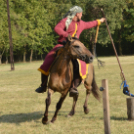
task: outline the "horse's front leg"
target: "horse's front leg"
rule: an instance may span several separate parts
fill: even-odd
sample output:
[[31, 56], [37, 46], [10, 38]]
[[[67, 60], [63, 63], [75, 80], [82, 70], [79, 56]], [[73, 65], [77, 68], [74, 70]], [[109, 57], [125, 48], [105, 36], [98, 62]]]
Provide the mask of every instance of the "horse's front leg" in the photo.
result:
[[45, 103], [46, 103], [46, 107], [45, 111], [44, 116], [42, 119], [42, 123], [45, 124], [49, 123], [48, 122], [48, 109], [51, 103], [51, 97], [53, 93], [54, 92], [50, 89], [49, 88], [48, 93]]
[[85, 86], [87, 90], [86, 91], [86, 98], [83, 106], [84, 110], [84, 113], [87, 114], [89, 113], [89, 110], [87, 104], [89, 96], [91, 92], [91, 88], [90, 86], [90, 90], [86, 84]]
[[67, 93], [63, 95], [62, 94], [60, 99], [56, 106], [56, 110], [54, 115], [51, 121], [53, 124], [55, 120], [56, 120], [58, 112], [59, 111], [61, 107], [63, 102], [65, 99], [67, 95]]
[[[75, 78], [72, 83], [72, 87], [76, 89], [77, 89], [77, 88], [80, 84], [82, 80], [81, 79], [79, 75], [80, 74], [75, 74], [74, 77]], [[69, 114], [67, 115], [69, 116], [73, 116], [75, 113], [75, 109], [77, 100], [79, 95], [75, 95], [74, 97], [73, 95], [73, 103], [72, 108]]]
[[73, 97], [73, 103], [72, 108], [69, 114], [68, 113], [68, 117], [73, 116], [75, 114], [75, 110], [76, 104], [78, 97], [78, 95], [77, 95]]
[[83, 106], [84, 110], [84, 113], [87, 114], [89, 113], [89, 110], [87, 104], [89, 96], [92, 90], [92, 86], [93, 76], [93, 64], [89, 64], [87, 77], [86, 78], [84, 82], [84, 85], [86, 89], [86, 98]]

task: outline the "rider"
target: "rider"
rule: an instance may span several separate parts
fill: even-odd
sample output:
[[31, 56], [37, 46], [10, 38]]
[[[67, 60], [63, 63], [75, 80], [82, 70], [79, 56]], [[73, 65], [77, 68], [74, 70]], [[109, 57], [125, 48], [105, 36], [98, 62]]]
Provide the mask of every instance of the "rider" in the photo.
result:
[[[49, 69], [51, 65], [55, 58], [55, 51], [56, 51], [58, 47], [63, 46], [65, 42], [67, 37], [70, 34], [73, 38], [76, 33], [78, 39], [82, 31], [86, 29], [90, 29], [91, 28], [99, 25], [105, 21], [105, 18], [98, 19], [93, 21], [86, 22], [81, 20], [82, 14], [83, 11], [81, 7], [77, 6], [75, 6], [71, 8], [70, 9], [65, 15], [63, 19], [55, 26], [54, 30], [59, 36], [58, 43], [46, 56], [44, 62], [40, 67], [38, 70], [41, 72], [41, 79], [42, 83], [40, 87], [35, 90], [36, 92], [41, 93], [46, 92], [47, 86], [47, 81], [49, 73]], [[69, 91], [72, 92], [74, 94], [78, 94], [78, 92], [77, 90], [73, 90], [73, 88]]]

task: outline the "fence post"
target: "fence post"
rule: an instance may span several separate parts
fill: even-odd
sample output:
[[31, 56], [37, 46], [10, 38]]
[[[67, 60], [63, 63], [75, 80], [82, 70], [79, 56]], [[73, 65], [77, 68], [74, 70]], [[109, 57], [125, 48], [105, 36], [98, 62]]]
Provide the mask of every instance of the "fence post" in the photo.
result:
[[108, 87], [108, 80], [104, 79], [102, 81], [103, 94], [102, 92], [103, 102], [103, 108], [104, 120], [104, 124], [105, 134], [110, 134], [111, 133], [110, 128], [110, 115], [109, 106], [109, 102]]
[[128, 98], [126, 99], [127, 103], [127, 110], [128, 120], [132, 120], [130, 121], [134, 120], [134, 98]]

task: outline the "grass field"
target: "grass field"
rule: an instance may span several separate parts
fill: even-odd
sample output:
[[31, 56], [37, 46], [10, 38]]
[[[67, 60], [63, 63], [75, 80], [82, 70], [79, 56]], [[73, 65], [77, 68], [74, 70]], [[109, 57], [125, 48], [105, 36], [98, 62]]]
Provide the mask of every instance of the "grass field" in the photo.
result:
[[[83, 85], [78, 88], [79, 92], [79, 98], [76, 107], [76, 112], [74, 116], [70, 118], [67, 118], [67, 114], [70, 112], [72, 104], [72, 99], [68, 95], [64, 102], [57, 119], [54, 124], [42, 125], [41, 120], [43, 116], [45, 109], [45, 105], [46, 93], [42, 94], [38, 94], [34, 91], [40, 84], [40, 72], [37, 71], [37, 69], [42, 63], [42, 61], [36, 61], [38, 62], [26, 63], [15, 63], [15, 71], [10, 71], [10, 65], [0, 65], [0, 134], [104, 134], [103, 111], [102, 101], [98, 102], [91, 93], [88, 104], [90, 110], [89, 114], [85, 115], [83, 111], [83, 106], [85, 98], [85, 89]], [[134, 134], [134, 121], [127, 121], [127, 111], [126, 100], [127, 96], [122, 93], [122, 88], [120, 89], [121, 82], [120, 71], [116, 58], [117, 57], [100, 57], [99, 59], [105, 62], [105, 67], [99, 69], [97, 65], [97, 61], [94, 60], [95, 71], [96, 81], [100, 88], [102, 79], [108, 79], [109, 88], [109, 92], [110, 114], [111, 134]], [[134, 56], [125, 56], [123, 57], [119, 57], [126, 79], [129, 86], [130, 91], [134, 94]], [[56, 104], [59, 99], [60, 95], [59, 93], [55, 93], [52, 97], [52, 102], [49, 109], [49, 119], [51, 119], [54, 113]], [[100, 91], [100, 95], [102, 94]]]

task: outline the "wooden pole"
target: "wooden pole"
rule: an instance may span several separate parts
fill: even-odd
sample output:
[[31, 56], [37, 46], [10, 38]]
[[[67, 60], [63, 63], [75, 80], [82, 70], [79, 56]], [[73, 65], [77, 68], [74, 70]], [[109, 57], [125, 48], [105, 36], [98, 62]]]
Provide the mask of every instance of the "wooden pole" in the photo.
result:
[[[120, 68], [123, 79], [123, 81], [127, 80], [125, 78], [125, 74], [124, 76], [123, 70], [120, 63], [116, 49], [114, 44], [110, 30], [108, 25], [106, 17], [104, 13], [103, 9], [101, 9], [104, 19], [105, 17], [105, 22], [108, 32], [111, 42], [112, 43], [115, 54]], [[128, 87], [127, 86], [127, 90], [128, 90], [130, 95], [131, 95]], [[126, 82], [126, 84], [127, 84], [127, 83]]]
[[9, 4], [9, 0], [7, 0], [7, 12], [8, 20], [9, 34], [10, 50], [10, 59], [11, 67], [11, 71], [14, 70], [14, 64], [13, 51], [12, 38], [11, 26], [10, 19], [10, 15]]
[[104, 120], [104, 124], [105, 134], [110, 134], [111, 133], [110, 130], [110, 115], [109, 106], [109, 102], [108, 87], [108, 80], [104, 79], [102, 81], [102, 85], [103, 89], [104, 89], [102, 94], [103, 98], [103, 108]]
[[128, 98], [126, 99], [127, 103], [127, 110], [128, 120], [133, 121], [134, 119], [134, 98]]

